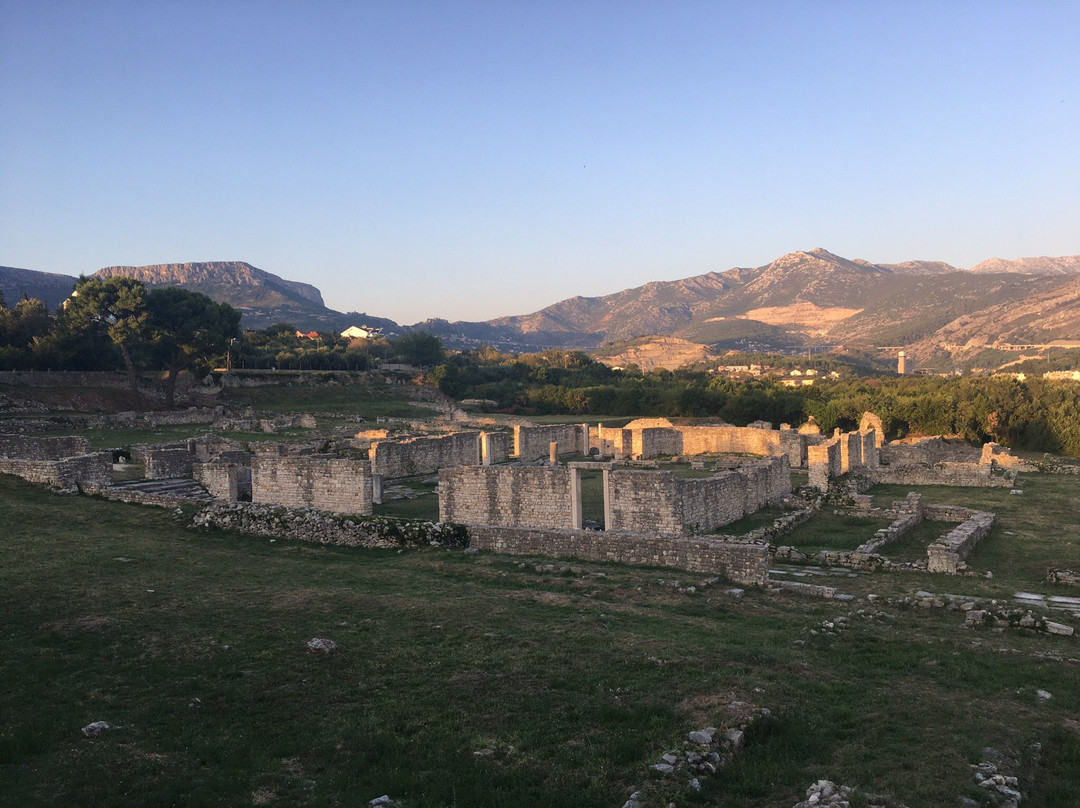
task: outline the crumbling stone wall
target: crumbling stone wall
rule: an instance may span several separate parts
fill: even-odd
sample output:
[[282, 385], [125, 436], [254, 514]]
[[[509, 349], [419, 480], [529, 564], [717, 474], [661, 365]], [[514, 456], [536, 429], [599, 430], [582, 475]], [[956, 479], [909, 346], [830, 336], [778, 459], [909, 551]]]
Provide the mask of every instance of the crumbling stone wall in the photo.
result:
[[875, 444], [878, 449], [884, 444], [884, 438], [885, 432], [883, 424], [881, 420], [877, 415], [870, 411], [865, 411], [860, 420], [858, 431], [865, 434], [871, 431], [875, 432]]
[[96, 493], [112, 484], [112, 458], [110, 452], [98, 452], [55, 460], [39, 460], [12, 458], [0, 458], [0, 473], [13, 474], [34, 483], [48, 486], [64, 493]]
[[195, 455], [187, 448], [173, 448], [169, 449], [154, 449], [144, 453], [145, 472], [144, 476], [148, 479], [192, 478]]
[[418, 437], [396, 440], [383, 440], [372, 442], [370, 452], [373, 473], [381, 475], [386, 479], [424, 474], [434, 474], [442, 468], [466, 465], [481, 465], [481, 435], [477, 432], [459, 432], [446, 435]]
[[828, 490], [830, 480], [841, 475], [841, 451], [839, 439], [834, 437], [823, 444], [807, 446], [807, 461], [809, 469], [809, 485], [816, 487], [823, 492]]
[[[193, 464], [193, 478], [200, 483], [213, 497], [230, 501], [237, 501], [239, 497], [239, 490], [237, 474], [237, 464], [228, 462], [205, 462]], [[248, 478], [250, 486], [250, 473]]]
[[913, 465], [917, 464], [932, 465], [943, 462], [978, 464], [982, 450], [971, 446], [964, 441], [955, 439], [948, 440], [939, 436], [902, 441], [895, 441], [881, 446], [881, 459], [883, 464], [896, 465]]
[[72, 436], [41, 437], [12, 434], [0, 434], [0, 456], [28, 460], [57, 460], [91, 453], [90, 442], [86, 437]]
[[681, 455], [684, 451], [684, 447], [682, 435], [676, 428], [650, 427], [635, 430], [631, 430], [631, 447], [633, 456], [640, 458], [651, 458]]
[[993, 466], [967, 463], [940, 462], [930, 466], [923, 464], [892, 464], [867, 470], [875, 483], [882, 483], [908, 485], [939, 485], [965, 487], [998, 487], [1011, 488], [1016, 483], [1013, 475], [1001, 476], [993, 474]]
[[642, 565], [670, 567], [720, 576], [744, 585], [765, 585], [770, 561], [767, 545], [726, 542], [702, 537], [684, 538], [622, 533], [615, 536], [605, 532], [579, 530], [470, 526], [470, 546], [499, 553], [525, 555], [537, 555]]
[[920, 494], [912, 492], [903, 501], [894, 501], [892, 509], [896, 517], [890, 525], [877, 531], [872, 539], [858, 547], [855, 553], [863, 555], [878, 554], [883, 547], [897, 540], [924, 520], [926, 507]]
[[525, 462], [548, 457], [551, 442], [558, 442], [560, 454], [570, 454], [585, 453], [585, 439], [581, 426], [572, 424], [555, 425], [526, 426], [520, 425], [514, 427], [514, 453], [519, 461]]
[[252, 467], [252, 502], [279, 505], [290, 508], [310, 508], [341, 513], [366, 515], [372, 513], [372, 478], [369, 461], [339, 458], [329, 455], [281, 456], [267, 452], [255, 456]]
[[676, 478], [671, 471], [660, 472], [619, 469], [610, 471], [608, 486], [610, 522], [606, 525], [607, 531], [642, 533], [649, 532], [667, 536], [677, 536], [682, 534], [684, 525]]
[[975, 512], [972, 516], [945, 535], [938, 539], [927, 547], [928, 562], [927, 571], [954, 574], [963, 570], [967, 566], [963, 564], [979, 541], [989, 533], [994, 523], [995, 515], [990, 512]]
[[551, 528], [570, 528], [573, 520], [571, 469], [563, 467], [514, 466], [460, 466], [440, 470], [439, 497], [440, 521], [472, 525], [523, 526]]

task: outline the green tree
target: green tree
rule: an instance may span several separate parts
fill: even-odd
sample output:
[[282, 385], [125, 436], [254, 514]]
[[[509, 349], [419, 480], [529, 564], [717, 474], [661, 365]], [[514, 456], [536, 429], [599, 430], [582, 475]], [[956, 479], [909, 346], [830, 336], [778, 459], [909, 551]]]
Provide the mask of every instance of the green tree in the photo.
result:
[[421, 331], [412, 331], [398, 337], [392, 343], [395, 354], [401, 358], [407, 364], [419, 367], [432, 367], [441, 363], [445, 356], [445, 351], [441, 340], [437, 336]]
[[80, 277], [71, 296], [64, 304], [61, 316], [67, 327], [76, 332], [98, 328], [104, 329], [110, 339], [120, 350], [133, 394], [140, 403], [134, 356], [134, 352], [147, 340], [149, 315], [146, 289], [142, 282], [131, 278], [117, 276], [108, 278]]
[[165, 287], [150, 291], [146, 298], [153, 351], [157, 359], [166, 370], [166, 409], [173, 410], [177, 377], [181, 371], [191, 368], [199, 369], [208, 368], [211, 359], [224, 353], [230, 339], [239, 336], [241, 314], [226, 303], [217, 303], [206, 295], [177, 287]]

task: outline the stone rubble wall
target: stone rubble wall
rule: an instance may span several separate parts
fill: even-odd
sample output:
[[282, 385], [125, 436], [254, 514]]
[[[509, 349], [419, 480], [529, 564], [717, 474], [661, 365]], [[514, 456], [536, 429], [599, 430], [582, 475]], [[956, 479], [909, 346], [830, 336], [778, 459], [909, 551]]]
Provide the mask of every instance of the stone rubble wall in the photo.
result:
[[255, 456], [252, 467], [252, 502], [294, 508], [311, 508], [338, 513], [368, 515], [372, 513], [373, 501], [372, 475], [369, 461], [339, 458], [329, 455], [283, 456], [264, 453]]
[[939, 462], [934, 465], [899, 463], [894, 463], [867, 470], [874, 483], [909, 485], [939, 485], [963, 487], [997, 487], [1012, 488], [1016, 481], [1013, 475], [1000, 476], [992, 474], [993, 466], [975, 463]]
[[458, 432], [445, 435], [374, 441], [371, 445], [370, 454], [373, 472], [389, 479], [435, 473], [444, 468], [467, 465], [481, 465], [481, 434], [477, 432]]
[[902, 442], [896, 441], [883, 445], [880, 450], [883, 463], [893, 465], [908, 465], [917, 464], [932, 465], [943, 462], [964, 463], [978, 463], [982, 451], [960, 440], [948, 440], [938, 436]]
[[524, 526], [550, 528], [568, 528], [572, 525], [571, 470], [565, 467], [517, 466], [460, 466], [440, 470], [439, 495], [440, 521], [476, 525], [492, 525], [509, 527]]
[[431, 546], [464, 547], [468, 542], [467, 532], [462, 526], [420, 521], [373, 517], [358, 520], [310, 509], [291, 509], [251, 503], [228, 503], [221, 502], [208, 505], [194, 516], [192, 524], [197, 527], [213, 527], [248, 534], [327, 544], [371, 548], [389, 548], [405, 546]]
[[84, 455], [91, 453], [90, 441], [84, 437], [74, 436], [38, 437], [15, 434], [0, 434], [0, 457], [16, 458], [26, 460], [44, 460], [53, 461], [75, 456]]
[[979, 541], [989, 533], [994, 523], [995, 515], [990, 512], [975, 512], [970, 518], [928, 546], [927, 550], [928, 560], [927, 571], [954, 574], [963, 570], [962, 565]]
[[110, 452], [99, 452], [64, 458], [60, 460], [31, 460], [12, 458], [0, 458], [0, 473], [12, 474], [34, 483], [48, 486], [64, 493], [97, 493], [112, 485], [112, 457]]
[[470, 526], [470, 546], [483, 550], [514, 555], [535, 555], [640, 565], [670, 567], [720, 576], [744, 585], [765, 585], [770, 561], [767, 545], [726, 542], [700, 537], [686, 538], [582, 530]]
[[550, 443], [558, 442], [560, 454], [579, 454], [585, 452], [583, 429], [580, 425], [570, 424], [527, 426], [521, 425], [514, 426], [514, 455], [519, 461], [524, 462], [547, 458], [549, 455]]
[[946, 504], [924, 504], [923, 508], [924, 518], [933, 521], [954, 522], [958, 523], [967, 521], [980, 512], [974, 509], [962, 506]]
[[861, 545], [856, 549], [855, 553], [863, 555], [871, 555], [876, 554], [885, 546], [896, 541], [924, 520], [926, 509], [921, 496], [914, 492], [908, 494], [904, 501], [894, 501], [892, 510], [896, 515], [894, 521], [888, 526], [877, 531], [871, 540]]
[[193, 475], [193, 464], [196, 456], [186, 448], [155, 449], [146, 451], [143, 458], [145, 465], [145, 472], [144, 476], [148, 479], [168, 479], [179, 478], [190, 479]]
[[215, 498], [233, 502], [238, 500], [239, 494], [237, 467], [236, 463], [218, 462], [193, 463], [193, 478], [200, 483]]

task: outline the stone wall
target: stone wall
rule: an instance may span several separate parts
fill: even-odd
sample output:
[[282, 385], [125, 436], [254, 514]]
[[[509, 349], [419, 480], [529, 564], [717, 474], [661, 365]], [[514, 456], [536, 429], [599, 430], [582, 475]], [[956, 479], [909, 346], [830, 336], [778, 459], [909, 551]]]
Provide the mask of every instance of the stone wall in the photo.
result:
[[809, 485], [816, 487], [823, 492], [828, 490], [830, 480], [841, 475], [841, 454], [840, 441], [835, 437], [823, 443], [807, 446], [807, 462], [809, 469]]
[[[193, 463], [193, 478], [202, 484], [213, 497], [230, 501], [238, 501], [239, 495], [237, 464], [228, 462]], [[250, 486], [250, 474], [248, 478]]]
[[519, 526], [554, 528], [571, 528], [573, 521], [572, 471], [564, 467], [514, 466], [492, 467], [484, 466], [460, 467], [440, 469], [439, 495], [440, 521], [476, 525]]
[[597, 448], [600, 456], [621, 459], [633, 455], [633, 431], [628, 429], [605, 427], [601, 424], [596, 427], [590, 427], [589, 432], [590, 447]]
[[310, 508], [348, 514], [370, 514], [372, 510], [372, 478], [369, 461], [338, 458], [330, 455], [286, 456], [263, 453], [254, 458], [252, 468], [252, 502], [294, 508]]
[[883, 463], [897, 465], [907, 465], [916, 464], [933, 465], [940, 462], [969, 463], [978, 463], [981, 455], [981, 449], [973, 447], [964, 441], [956, 439], [947, 440], [939, 436], [925, 438], [920, 438], [902, 442], [896, 441], [881, 446], [881, 458]]
[[506, 432], [481, 432], [481, 464], [486, 465], [491, 465], [508, 462], [513, 446], [513, 435]]
[[34, 483], [45, 485], [64, 493], [97, 493], [112, 484], [112, 458], [110, 452], [100, 452], [64, 458], [60, 460], [34, 460], [11, 458], [0, 458], [0, 473], [13, 474]]
[[372, 442], [370, 452], [373, 472], [389, 479], [424, 474], [433, 474], [444, 468], [466, 465], [481, 465], [481, 435], [477, 432], [459, 432], [447, 435], [419, 437], [396, 440], [383, 440]]
[[30, 460], [58, 460], [69, 457], [90, 454], [90, 440], [84, 437], [74, 436], [40, 437], [12, 434], [0, 434], [0, 456]]
[[581, 426], [572, 424], [561, 424], [557, 425], [527, 426], [514, 426], [514, 453], [519, 461], [526, 462], [549, 457], [550, 442], [558, 442], [560, 454], [576, 454], [585, 452], [585, 437]]
[[169, 449], [155, 449], [144, 452], [145, 472], [144, 476], [148, 479], [192, 478], [195, 455], [186, 448], [171, 448]]
[[605, 529], [616, 532], [652, 533], [667, 536], [677, 536], [683, 534], [682, 510], [678, 488], [678, 481], [671, 471], [658, 472], [619, 469], [609, 472], [608, 493], [610, 519]]
[[744, 585], [763, 585], [766, 581], [770, 560], [767, 546], [720, 541], [703, 537], [685, 538], [578, 530], [474, 526], [469, 528], [471, 546], [484, 550], [515, 555], [535, 555], [675, 568], [720, 576]]
[[907, 485], [937, 485], [967, 487], [997, 487], [1012, 488], [1016, 480], [1012, 475], [1004, 476], [992, 474], [993, 466], [973, 463], [940, 462], [930, 466], [923, 464], [894, 464], [868, 469], [868, 473], [875, 483], [881, 483]]
[[928, 562], [927, 571], [953, 574], [963, 571], [967, 567], [963, 563], [980, 540], [989, 533], [994, 523], [995, 515], [990, 512], [975, 512], [972, 516], [927, 547]]

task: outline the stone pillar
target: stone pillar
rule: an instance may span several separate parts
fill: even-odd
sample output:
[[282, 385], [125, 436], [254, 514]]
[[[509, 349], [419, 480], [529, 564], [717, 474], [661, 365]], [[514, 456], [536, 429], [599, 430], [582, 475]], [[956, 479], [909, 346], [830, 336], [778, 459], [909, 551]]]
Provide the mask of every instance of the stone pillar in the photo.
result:
[[491, 452], [490, 439], [491, 441], [490, 433], [484, 432], [480, 432], [480, 464], [485, 466], [490, 465], [490, 456]]
[[[582, 514], [581, 469], [571, 465], [570, 474], [571, 529], [582, 529], [583, 518]], [[552, 448], [558, 444], [552, 443]]]
[[585, 457], [589, 457], [590, 451], [590, 427], [586, 422], [580, 425], [582, 436], [582, 453]]
[[602, 473], [603, 477], [603, 492], [604, 514], [604, 530], [610, 529], [612, 514], [610, 488], [610, 468], [605, 468]]
[[549, 445], [549, 465], [556, 466], [558, 462], [558, 442], [552, 441]]
[[372, 484], [372, 500], [373, 504], [383, 504], [383, 476], [380, 474], [374, 474], [371, 476]]

